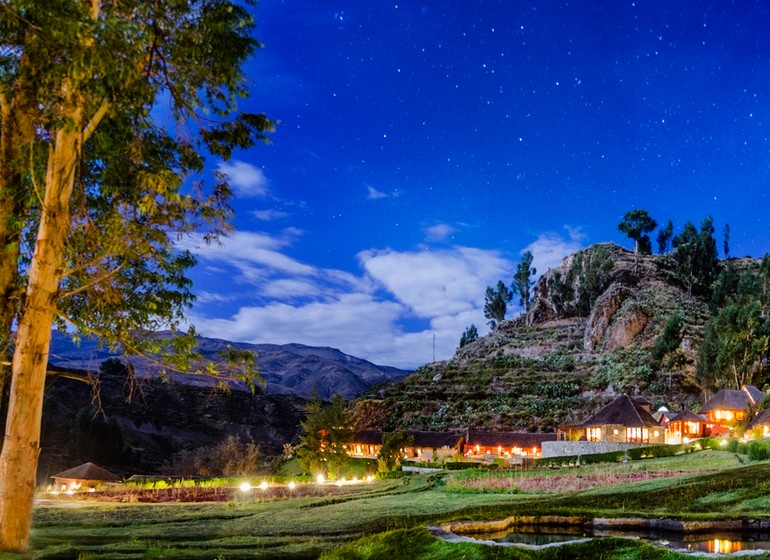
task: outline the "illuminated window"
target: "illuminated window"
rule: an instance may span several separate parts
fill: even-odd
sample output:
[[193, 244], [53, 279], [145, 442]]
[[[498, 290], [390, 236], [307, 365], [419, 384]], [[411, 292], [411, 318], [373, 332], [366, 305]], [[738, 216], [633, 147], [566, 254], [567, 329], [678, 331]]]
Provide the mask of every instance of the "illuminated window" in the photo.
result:
[[[716, 410], [714, 413], [714, 419], [718, 421], [723, 421], [728, 422], [732, 421], [736, 419], [736, 414], [732, 411], [728, 410]], [[737, 416], [742, 416], [740, 413]]]
[[601, 428], [587, 428], [586, 433], [587, 441], [597, 442], [602, 440]]
[[634, 427], [630, 427], [626, 429], [626, 441], [631, 442], [644, 442], [649, 440], [649, 430], [646, 428]]

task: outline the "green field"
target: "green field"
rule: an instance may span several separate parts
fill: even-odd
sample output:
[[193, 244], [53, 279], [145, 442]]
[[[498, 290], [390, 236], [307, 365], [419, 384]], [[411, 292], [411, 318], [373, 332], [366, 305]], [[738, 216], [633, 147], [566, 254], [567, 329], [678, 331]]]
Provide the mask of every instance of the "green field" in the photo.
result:
[[592, 517], [661, 517], [683, 519], [770, 519], [770, 462], [747, 463], [746, 459], [727, 452], [705, 451], [684, 456], [554, 470], [518, 471], [461, 471], [408, 477], [334, 489], [305, 497], [272, 497], [271, 491], [246, 494], [234, 490], [228, 502], [185, 504], [174, 503], [154, 504], [87, 502], [55, 502], [37, 507], [34, 520], [31, 557], [48, 559], [215, 558], [386, 558], [549, 558], [693, 558], [622, 539], [611, 539], [535, 552], [473, 544], [450, 543], [435, 539], [424, 526], [459, 519], [498, 519], [512, 516], [553, 514]]

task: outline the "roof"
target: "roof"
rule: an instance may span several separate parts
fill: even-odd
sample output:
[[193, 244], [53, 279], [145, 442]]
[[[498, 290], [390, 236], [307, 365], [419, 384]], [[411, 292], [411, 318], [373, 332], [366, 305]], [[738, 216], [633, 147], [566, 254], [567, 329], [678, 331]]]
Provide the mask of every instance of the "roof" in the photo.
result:
[[748, 411], [759, 403], [766, 394], [752, 385], [746, 385], [743, 390], [729, 389], [724, 389], [719, 392], [701, 407], [700, 412], [703, 413], [715, 410], [733, 410]]
[[446, 447], [454, 448], [460, 445], [460, 440], [464, 438], [464, 434], [460, 433], [452, 432], [413, 431], [406, 432], [413, 436], [413, 447], [441, 448]]
[[575, 427], [578, 428], [585, 428], [606, 425], [622, 425], [628, 427], [659, 427], [659, 424], [646, 409], [642, 404], [636, 402], [626, 395], [621, 395], [596, 413], [595, 415]]
[[689, 410], [685, 409], [674, 416], [670, 420], [670, 422], [705, 422], [706, 420], [704, 416], [696, 414]]
[[556, 441], [556, 433], [537, 433], [515, 432], [493, 432], [469, 431], [466, 445], [492, 447], [502, 446], [503, 447], [519, 447], [524, 448], [539, 447], [543, 441]]
[[78, 480], [101, 481], [109, 482], [120, 481], [120, 477], [90, 462], [87, 462], [83, 464], [61, 472], [51, 476], [51, 478], [58, 479], [71, 479]]
[[360, 430], [355, 432], [352, 442], [357, 444], [374, 445], [382, 445], [382, 432], [375, 430]]
[[[457, 447], [460, 443], [460, 439], [465, 437], [463, 433], [453, 432], [413, 431], [406, 431], [405, 433], [413, 438], [413, 447], [426, 447], [430, 448]], [[376, 430], [362, 430], [355, 432], [352, 443], [370, 445], [381, 445], [383, 433]]]
[[753, 428], [757, 426], [770, 425], [770, 409], [765, 409], [755, 416], [749, 424], [748, 427]]

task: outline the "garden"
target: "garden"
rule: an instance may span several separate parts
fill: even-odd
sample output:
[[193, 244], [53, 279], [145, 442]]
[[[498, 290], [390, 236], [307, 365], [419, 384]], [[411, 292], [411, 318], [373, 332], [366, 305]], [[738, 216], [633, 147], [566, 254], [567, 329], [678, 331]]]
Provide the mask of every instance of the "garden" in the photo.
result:
[[103, 496], [60, 497], [40, 496], [35, 512], [30, 557], [44, 559], [219, 558], [303, 558], [350, 559], [357, 558], [515, 558], [519, 559], [592, 558], [618, 559], [633, 558], [676, 559], [693, 557], [638, 541], [611, 538], [553, 548], [534, 550], [446, 540], [431, 533], [428, 527], [459, 520], [489, 521], [520, 516], [570, 516], [582, 518], [666, 518], [691, 521], [742, 519], [770, 520], [770, 461], [750, 461], [748, 456], [724, 450], [705, 450], [672, 457], [647, 458], [627, 462], [513, 470], [468, 469], [381, 479], [349, 478], [343, 483], [303, 479], [249, 480], [248, 489], [235, 481], [213, 488], [222, 495], [217, 501], [193, 503], [167, 502], [145, 503], [131, 493], [190, 491], [190, 485], [160, 488], [141, 487], [122, 489], [123, 501], [105, 501]]

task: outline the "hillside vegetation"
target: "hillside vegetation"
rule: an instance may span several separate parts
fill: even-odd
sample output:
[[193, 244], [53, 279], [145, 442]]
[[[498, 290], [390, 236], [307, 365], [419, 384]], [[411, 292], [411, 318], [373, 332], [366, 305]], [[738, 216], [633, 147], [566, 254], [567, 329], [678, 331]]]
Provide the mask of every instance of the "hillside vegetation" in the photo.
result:
[[[497, 430], [549, 431], [562, 424], [581, 420], [621, 393], [647, 397], [655, 407], [664, 405], [673, 410], [698, 407], [708, 393], [745, 382], [763, 386], [767, 376], [767, 266], [763, 260], [746, 258], [717, 261], [715, 253], [707, 255], [714, 261], [707, 273], [697, 269], [695, 256], [688, 261], [680, 250], [661, 255], [637, 255], [613, 243], [595, 245], [569, 256], [559, 266], [546, 272], [537, 282], [528, 312], [510, 321], [504, 321], [489, 334], [462, 346], [451, 360], [429, 364], [399, 382], [376, 387], [361, 396], [356, 403], [360, 427], [378, 427], [385, 430], [414, 429], [440, 430], [470, 428]], [[747, 346], [755, 345], [753, 355], [744, 353], [738, 358], [742, 335]], [[740, 322], [724, 316], [745, 314], [743, 330]], [[737, 341], [731, 353], [726, 343]], [[711, 278], [706, 284], [697, 279]]]

